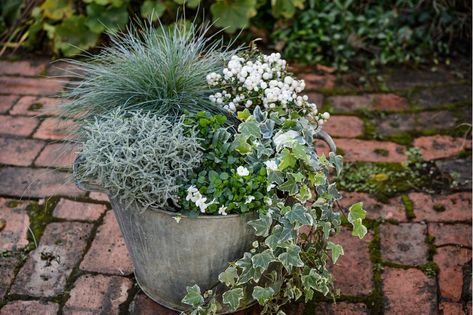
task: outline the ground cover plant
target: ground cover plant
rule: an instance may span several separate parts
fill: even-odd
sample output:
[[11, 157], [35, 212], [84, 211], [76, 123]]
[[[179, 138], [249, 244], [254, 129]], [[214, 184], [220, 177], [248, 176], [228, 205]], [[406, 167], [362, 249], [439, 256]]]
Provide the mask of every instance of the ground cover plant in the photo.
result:
[[[368, 232], [363, 223], [366, 213], [361, 203], [355, 203], [346, 214], [334, 206], [341, 197], [332, 178], [341, 175], [343, 158], [332, 151], [328, 156], [316, 154], [314, 139], [331, 115], [321, 112], [303, 95], [304, 81], [296, 79], [287, 69], [286, 63], [277, 52], [266, 56], [254, 49], [231, 52], [212, 44], [210, 51], [204, 49], [207, 39], [192, 26], [175, 31], [158, 31], [146, 27], [142, 36], [136, 28], [115, 38], [114, 44], [90, 64], [73, 62], [88, 73], [73, 87], [69, 95], [75, 97], [65, 108], [65, 113], [79, 115], [81, 153], [75, 176], [79, 182], [93, 181], [111, 196], [130, 204], [138, 204], [141, 211], [167, 210], [176, 212], [176, 225], [183, 216], [245, 214], [254, 213], [257, 218], [248, 222], [258, 238], [241, 258], [231, 262], [219, 276], [220, 288], [203, 291], [198, 285], [189, 286], [182, 302], [190, 306], [189, 314], [215, 314], [224, 310], [235, 310], [254, 300], [263, 306], [263, 314], [284, 314], [283, 306], [292, 302], [308, 302], [317, 294], [334, 295], [333, 277], [326, 265], [337, 262], [344, 248], [330, 239], [341, 230], [342, 215], [351, 223], [353, 236], [361, 238]], [[192, 79], [193, 84], [180, 84], [191, 73], [180, 67], [198, 68]], [[161, 89], [181, 87], [163, 96]], [[100, 86], [100, 79], [109, 82], [110, 86]]]

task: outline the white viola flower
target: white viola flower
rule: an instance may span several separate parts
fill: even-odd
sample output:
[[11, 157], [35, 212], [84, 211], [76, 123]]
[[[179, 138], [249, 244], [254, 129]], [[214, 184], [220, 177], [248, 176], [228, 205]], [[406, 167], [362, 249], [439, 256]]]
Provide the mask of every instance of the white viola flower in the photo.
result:
[[248, 195], [245, 201], [245, 204], [249, 204], [250, 203], [254, 200], [255, 200], [255, 197], [251, 195], [249, 197]]
[[330, 118], [330, 114], [328, 112], [324, 112], [322, 115], [323, 119], [328, 120]]
[[244, 176], [248, 176], [249, 175], [249, 171], [246, 167], [242, 166], [239, 166], [237, 169], [237, 174], [242, 177]]
[[200, 208], [201, 213], [205, 213], [207, 208], [215, 202], [215, 199], [208, 203], [206, 203], [207, 198], [205, 197], [201, 197], [201, 198], [195, 201], [196, 206]]
[[277, 163], [273, 160], [268, 160], [270, 161], [265, 161], [264, 164], [265, 164], [267, 169], [274, 171], [276, 171], [278, 167]]
[[227, 215], [226, 211], [227, 209], [228, 208], [222, 205], [218, 210], [218, 214], [226, 216]]

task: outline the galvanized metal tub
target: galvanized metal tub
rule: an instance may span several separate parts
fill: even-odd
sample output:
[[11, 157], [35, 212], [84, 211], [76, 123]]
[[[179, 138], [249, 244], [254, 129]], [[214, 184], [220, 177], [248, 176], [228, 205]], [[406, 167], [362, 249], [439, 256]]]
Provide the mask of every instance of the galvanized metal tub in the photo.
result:
[[[199, 285], [203, 292], [210, 289], [214, 289], [219, 284], [218, 275], [225, 270], [229, 262], [239, 259], [251, 248], [251, 244], [256, 238], [254, 231], [247, 223], [250, 219], [255, 219], [255, 215], [243, 216], [237, 215], [217, 216], [201, 215], [195, 218], [181, 216], [178, 223], [176, 219], [177, 213], [163, 210], [141, 210], [135, 203], [127, 207], [118, 199], [111, 196], [110, 200], [129, 252], [134, 265], [136, 281], [145, 294], [158, 303], [174, 310], [183, 311], [189, 309], [189, 305], [181, 303], [182, 298], [186, 295], [186, 286]], [[76, 183], [81, 190], [105, 192], [95, 184], [83, 183]], [[80, 162], [80, 156], [75, 163], [74, 170]], [[249, 307], [252, 303], [248, 303], [241, 308]], [[227, 314], [224, 308], [220, 314]]]

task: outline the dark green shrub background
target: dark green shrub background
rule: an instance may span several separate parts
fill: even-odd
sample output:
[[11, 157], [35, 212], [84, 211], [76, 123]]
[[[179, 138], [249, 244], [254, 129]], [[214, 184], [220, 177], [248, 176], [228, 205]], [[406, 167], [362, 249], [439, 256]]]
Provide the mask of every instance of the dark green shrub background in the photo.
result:
[[106, 30], [115, 31], [126, 26], [134, 18], [150, 18], [156, 22], [159, 17], [166, 24], [176, 21], [176, 15], [185, 16], [190, 20], [213, 20], [215, 29], [224, 28], [226, 33], [233, 34], [242, 30], [241, 41], [262, 38], [265, 46], [282, 52], [285, 58], [303, 64], [324, 64], [345, 72], [353, 64], [377, 65], [446, 60], [455, 51], [471, 54], [471, 1], [445, 0], [424, 1], [404, 0], [371, 1], [351, 0], [322, 1], [314, 0], [115, 0], [37, 0], [29, 1], [5, 0], [0, 3], [0, 30], [4, 47], [24, 47], [31, 49], [50, 51], [59, 56], [73, 56], [85, 50], [95, 47], [102, 42]]

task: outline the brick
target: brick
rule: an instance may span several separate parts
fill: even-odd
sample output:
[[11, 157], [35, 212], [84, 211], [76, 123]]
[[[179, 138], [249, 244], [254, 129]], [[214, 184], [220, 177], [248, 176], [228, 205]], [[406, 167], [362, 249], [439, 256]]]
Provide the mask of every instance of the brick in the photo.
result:
[[28, 136], [32, 134], [32, 133], [39, 123], [37, 119], [32, 117], [15, 117], [0, 115], [0, 134], [3, 134], [19, 136]]
[[0, 152], [2, 152], [0, 155], [0, 164], [5, 164], [19, 166], [27, 166], [31, 165], [33, 161], [42, 149], [44, 145], [43, 141], [28, 139], [24, 139], [12, 138], [4, 137], [0, 136]]
[[354, 138], [363, 135], [363, 122], [360, 118], [353, 116], [333, 116], [323, 125], [323, 129], [333, 137], [337, 137]]
[[14, 95], [0, 95], [0, 114], [2, 114], [7, 113], [10, 109], [14, 105], [18, 98], [18, 96]]
[[138, 293], [134, 298], [130, 306], [129, 311], [130, 315], [153, 315], [157, 314], [162, 315], [178, 315], [179, 312], [168, 309], [160, 305], [152, 300], [143, 293]]
[[455, 181], [457, 190], [458, 189], [472, 190], [472, 158], [460, 159], [462, 158], [454, 159], [450, 159], [444, 160], [437, 160], [435, 163], [438, 168], [446, 178], [450, 178], [451, 182]]
[[52, 315], [57, 314], [59, 309], [59, 305], [55, 303], [50, 302], [38, 301], [24, 301], [18, 300], [16, 301], [10, 302], [3, 307], [0, 311], [0, 315], [27, 315], [31, 314]]
[[317, 303], [315, 309], [315, 314], [334, 315], [358, 315], [369, 314], [366, 305], [361, 303], [336, 302], [338, 303]]
[[[20, 263], [19, 259], [16, 257], [2, 257], [0, 260], [0, 274], [2, 275], [0, 278], [0, 300], [2, 300], [4, 296], [14, 279], [15, 275], [15, 271]], [[1, 310], [0, 313], [1, 315]]]
[[28, 227], [30, 223], [28, 214], [25, 208], [26, 204], [25, 202], [17, 202], [2, 198], [0, 198], [0, 219], [6, 224], [0, 231], [0, 249], [5, 250], [18, 250], [23, 248], [28, 245]]
[[77, 126], [72, 120], [64, 120], [56, 118], [46, 118], [41, 124], [37, 130], [34, 135], [35, 138], [44, 139], [62, 140], [65, 139], [74, 139], [74, 136], [71, 131]]
[[421, 86], [443, 85], [447, 83], [451, 83], [455, 81], [455, 77], [449, 69], [442, 69], [438, 71], [433, 71], [414, 69], [405, 67], [407, 68], [400, 68], [392, 72], [388, 77], [384, 78], [389, 89], [403, 89], [416, 87]]
[[9, 75], [32, 76], [36, 76], [40, 74], [46, 70], [46, 64], [37, 62], [33, 64], [27, 61], [0, 61], [0, 75]]
[[440, 311], [441, 310], [443, 315], [454, 315], [465, 314], [462, 304], [458, 303], [444, 302], [442, 302], [439, 307]]
[[415, 223], [402, 223], [398, 225], [386, 224], [381, 225], [379, 229], [380, 233], [381, 253], [383, 259], [388, 261], [406, 265], [419, 265], [427, 263], [427, 256], [428, 248], [425, 242], [425, 238], [427, 233], [427, 228], [425, 224]]
[[335, 141], [336, 145], [344, 152], [344, 161], [385, 162], [390, 162], [399, 163], [407, 160], [405, 153], [406, 150], [404, 146], [391, 142], [373, 141], [341, 138]]
[[375, 119], [374, 122], [377, 127], [378, 135], [387, 136], [404, 132], [420, 132], [427, 129], [431, 130], [434, 129], [440, 130], [451, 129], [458, 125], [460, 121], [451, 111], [439, 111], [437, 112], [428, 112], [416, 113], [400, 114], [400, 113], [388, 115], [384, 117]]
[[329, 90], [334, 88], [335, 84], [335, 80], [336, 78], [335, 76], [330, 74], [320, 75], [309, 73], [301, 76], [302, 78], [305, 82], [305, 90], [310, 91], [314, 90], [327, 89]]
[[[335, 287], [340, 288], [343, 295], [357, 296], [370, 294], [373, 288], [372, 281], [372, 264], [370, 260], [369, 249], [369, 244], [372, 239], [372, 235], [368, 234], [361, 240], [358, 238], [352, 236], [350, 231], [344, 230], [339, 234], [332, 238], [332, 242], [343, 245], [344, 251], [344, 255], [340, 257], [335, 265], [331, 267], [335, 280]], [[356, 273], [352, 271], [356, 269]]]
[[75, 283], [69, 298], [64, 307], [64, 315], [94, 314], [119, 314], [119, 306], [127, 300], [128, 292], [133, 285], [132, 280], [122, 277], [114, 276], [110, 277], [99, 275], [82, 275]]
[[457, 155], [464, 149], [471, 149], [471, 140], [467, 140], [462, 138], [455, 138], [450, 136], [442, 135], [438, 135], [434, 136], [430, 136], [420, 137], [415, 139], [413, 144], [420, 149], [424, 158], [428, 160], [438, 159], [442, 158], [453, 157]]
[[452, 246], [445, 247], [437, 248], [437, 252], [434, 258], [434, 262], [438, 265], [440, 270], [438, 278], [440, 289], [440, 293], [442, 297], [450, 300], [456, 302], [460, 301], [462, 293], [464, 277], [462, 267], [470, 261], [472, 256], [470, 249], [461, 248]]
[[342, 194], [343, 198], [339, 201], [340, 205], [348, 209], [352, 204], [359, 202], [363, 202], [363, 206], [367, 213], [367, 218], [374, 220], [381, 219], [392, 219], [400, 222], [404, 222], [407, 220], [406, 218], [404, 205], [401, 203], [400, 198], [393, 198], [388, 201], [388, 203], [382, 203], [371, 197], [368, 193], [350, 192], [343, 192]]
[[99, 192], [90, 192], [89, 194], [89, 198], [93, 199], [93, 200], [109, 202], [109, 199], [107, 194]]
[[70, 220], [86, 220], [93, 221], [99, 219], [102, 214], [106, 211], [106, 206], [102, 204], [98, 204], [79, 202], [74, 201], [66, 199], [61, 199], [54, 210], [53, 214], [55, 217]]
[[100, 226], [91, 247], [84, 258], [80, 266], [82, 270], [109, 274], [126, 275], [133, 273], [133, 265], [117, 222], [113, 211], [109, 211], [105, 217], [103, 225]]
[[51, 297], [60, 293], [64, 290], [67, 280], [73, 268], [80, 260], [86, 247], [88, 238], [92, 228], [92, 224], [73, 222], [63, 222], [59, 223], [51, 223], [47, 225], [38, 247], [30, 254], [25, 264], [19, 272], [11, 291], [12, 293], [29, 295], [39, 297]]
[[26, 78], [12, 77], [0, 76], [0, 86], [2, 86], [2, 93], [6, 94], [29, 95], [34, 95], [45, 96], [56, 95], [63, 90], [64, 83], [59, 80], [55, 79], [43, 78]]
[[384, 296], [384, 314], [389, 315], [391, 314], [396, 315], [400, 314], [407, 315], [418, 315], [421, 309], [423, 314], [437, 314], [437, 291], [435, 278], [430, 278], [421, 271], [417, 269], [400, 269], [385, 267], [382, 276], [382, 285]]
[[42, 97], [30, 96], [22, 96], [18, 101], [14, 107], [10, 110], [10, 114], [13, 115], [39, 116], [44, 115], [59, 115], [58, 106], [64, 102], [64, 100], [59, 98]]
[[433, 223], [429, 223], [428, 228], [428, 234], [435, 237], [435, 245], [439, 246], [448, 245], [459, 245], [468, 247], [472, 247], [472, 232], [471, 225], [467, 224], [463, 224], [459, 223], [455, 224]]
[[331, 105], [335, 113], [351, 113], [362, 110], [381, 111], [390, 111], [394, 112], [401, 111], [408, 109], [408, 104], [407, 100], [394, 94], [373, 94], [369, 95], [336, 96], [327, 98], [327, 100]]
[[414, 207], [414, 211], [416, 216], [415, 221], [444, 222], [452, 222], [465, 221], [470, 222], [472, 218], [472, 214], [471, 209], [472, 205], [470, 192], [462, 192], [449, 195], [437, 195], [433, 196], [423, 193], [414, 192], [409, 194], [409, 198], [413, 201]]
[[434, 109], [443, 107], [449, 104], [462, 102], [467, 102], [471, 103], [471, 95], [472, 91], [471, 84], [464, 85], [444, 86], [432, 88], [420, 89], [413, 93], [410, 98], [411, 102], [417, 106], [423, 109]]
[[72, 168], [73, 163], [77, 155], [78, 146], [70, 143], [56, 143], [52, 144], [48, 144], [43, 150], [39, 156], [36, 160], [34, 164], [37, 166], [45, 167], [66, 168]]
[[81, 191], [74, 185], [70, 174], [50, 169], [37, 169], [13, 167], [5, 167], [0, 170], [0, 195], [15, 196], [41, 198], [51, 196], [65, 196], [74, 197], [83, 196], [85, 193]]

